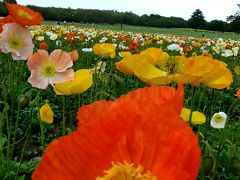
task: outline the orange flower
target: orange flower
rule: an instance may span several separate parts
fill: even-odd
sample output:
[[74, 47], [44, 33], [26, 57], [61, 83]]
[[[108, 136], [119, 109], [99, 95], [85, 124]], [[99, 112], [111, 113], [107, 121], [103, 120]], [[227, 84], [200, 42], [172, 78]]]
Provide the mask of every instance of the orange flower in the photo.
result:
[[0, 20], [0, 34], [3, 30], [3, 25], [7, 23], [11, 23], [16, 21], [12, 18], [13, 17], [9, 15], [1, 19]]
[[197, 138], [188, 125], [179, 117], [183, 102], [183, 87], [182, 85], [176, 90], [170, 87], [164, 87], [153, 86], [139, 89], [122, 96], [113, 102], [100, 101], [80, 108], [78, 115], [84, 125], [80, 126], [77, 131], [55, 141], [49, 145], [41, 161], [32, 176], [32, 180], [59, 179], [82, 179], [86, 180], [119, 179], [146, 179], [150, 180], [155, 179], [167, 180], [172, 179], [178, 179], [191, 180], [196, 179], [198, 172], [200, 161], [200, 150]]
[[66, 35], [67, 39], [69, 42], [69, 43], [73, 44], [72, 43], [76, 42], [75, 38], [76, 34], [77, 33], [71, 32]]
[[39, 49], [42, 49], [48, 51], [48, 44], [45, 42], [41, 42], [39, 45]]
[[77, 60], [79, 57], [78, 51], [77, 50], [73, 50], [75, 51], [72, 51], [68, 53], [70, 56], [73, 62], [77, 61]]
[[185, 47], [184, 48], [184, 52], [189, 52], [193, 49], [192, 48], [191, 46], [187, 46]]
[[40, 24], [41, 20], [43, 19], [40, 13], [34, 11], [24, 6], [22, 6], [17, 4], [13, 4], [7, 3], [5, 0], [5, 4], [8, 10], [10, 15], [19, 23], [27, 26]]
[[236, 94], [237, 97], [240, 98], [240, 90], [239, 88]]

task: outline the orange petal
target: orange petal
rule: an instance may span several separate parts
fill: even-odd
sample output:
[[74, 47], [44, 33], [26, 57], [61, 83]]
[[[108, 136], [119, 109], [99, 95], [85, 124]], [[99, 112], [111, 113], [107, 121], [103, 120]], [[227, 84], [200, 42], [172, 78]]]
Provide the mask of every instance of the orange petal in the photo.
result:
[[[109, 108], [98, 121], [93, 121], [81, 127], [75, 132], [65, 137], [59, 139], [50, 144], [45, 153], [40, 163], [33, 174], [32, 179], [78, 179], [84, 177], [84, 180], [91, 180], [103, 176], [105, 170], [111, 168], [113, 162], [117, 163], [126, 161], [132, 163], [136, 166], [140, 165], [157, 177], [164, 180], [181, 178], [187, 180], [196, 179], [200, 162], [200, 149], [198, 145], [198, 140], [188, 125], [179, 118], [179, 113], [172, 110], [170, 104], [174, 104], [178, 101], [182, 101], [184, 97], [176, 97], [182, 93], [182, 84], [177, 91], [169, 87], [157, 87], [155, 86], [139, 89], [121, 97], [112, 103]], [[173, 101], [174, 96], [177, 101]]]

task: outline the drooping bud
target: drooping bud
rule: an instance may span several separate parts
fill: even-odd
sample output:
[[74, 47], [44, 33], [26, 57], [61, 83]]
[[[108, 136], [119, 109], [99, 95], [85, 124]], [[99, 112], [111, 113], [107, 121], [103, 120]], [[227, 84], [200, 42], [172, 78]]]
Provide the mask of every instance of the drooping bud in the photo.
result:
[[23, 97], [22, 95], [18, 102], [19, 107], [24, 108], [29, 104], [29, 98], [28, 97], [24, 95]]
[[211, 172], [212, 168], [213, 168], [214, 162], [213, 158], [210, 156], [205, 156], [202, 161], [201, 167], [203, 172], [204, 172], [205, 175]]
[[232, 173], [236, 176], [240, 176], [240, 159], [236, 157], [233, 157], [230, 162], [230, 169]]

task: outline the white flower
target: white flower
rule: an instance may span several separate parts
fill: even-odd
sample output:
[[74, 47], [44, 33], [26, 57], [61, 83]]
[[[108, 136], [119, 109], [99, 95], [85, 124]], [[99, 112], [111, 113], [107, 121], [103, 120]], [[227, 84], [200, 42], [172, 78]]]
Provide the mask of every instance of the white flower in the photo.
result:
[[57, 40], [56, 43], [57, 46], [62, 46], [62, 42], [59, 40]]
[[233, 54], [232, 50], [228, 49], [226, 51], [225, 49], [221, 55], [225, 57], [229, 57], [234, 55]]
[[50, 36], [50, 40], [56, 40], [58, 36], [57, 35], [57, 34], [52, 33]]
[[215, 113], [212, 118], [210, 123], [213, 128], [215, 128], [219, 129], [224, 128], [224, 127], [226, 123], [227, 115], [223, 112], [218, 112], [220, 113]]
[[237, 56], [239, 51], [239, 47], [233, 47], [232, 49], [234, 56]]
[[82, 48], [82, 52], [92, 52], [94, 50], [91, 48]]
[[167, 49], [171, 51], [181, 51], [184, 49], [177, 44], [172, 44], [168, 46], [167, 45]]
[[39, 41], [44, 41], [44, 36], [38, 36], [37, 39]]

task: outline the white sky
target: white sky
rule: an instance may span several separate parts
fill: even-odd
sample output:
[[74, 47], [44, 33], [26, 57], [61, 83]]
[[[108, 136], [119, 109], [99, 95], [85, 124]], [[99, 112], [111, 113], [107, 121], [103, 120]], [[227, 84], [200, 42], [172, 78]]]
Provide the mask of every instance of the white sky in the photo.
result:
[[235, 13], [239, 9], [236, 3], [240, 3], [240, 0], [17, 0], [18, 4], [25, 5], [35, 5], [45, 7], [65, 7], [65, 8], [69, 7], [73, 9], [80, 8], [89, 9], [112, 10], [116, 10], [120, 12], [131, 11], [136, 14], [141, 15], [146, 14], [150, 15], [151, 14], [158, 14], [162, 16], [171, 17], [169, 16], [181, 17], [185, 19], [185, 20], [189, 19], [195, 9], [199, 9], [203, 12], [206, 21], [216, 20], [214, 19], [226, 21], [226, 17]]

